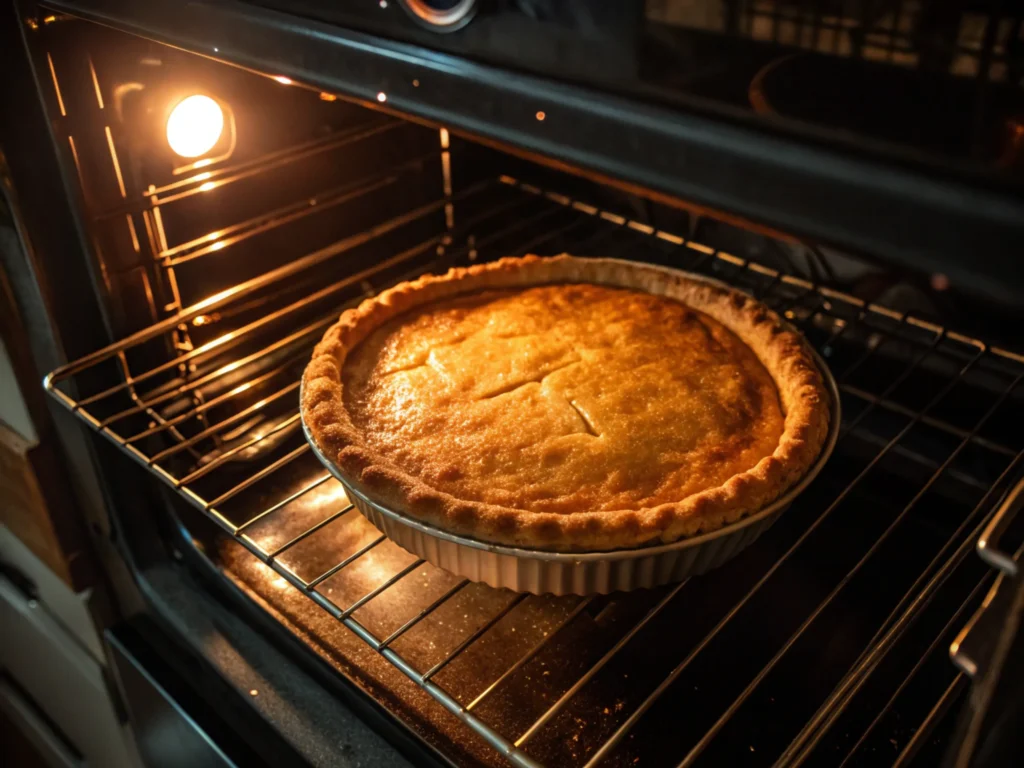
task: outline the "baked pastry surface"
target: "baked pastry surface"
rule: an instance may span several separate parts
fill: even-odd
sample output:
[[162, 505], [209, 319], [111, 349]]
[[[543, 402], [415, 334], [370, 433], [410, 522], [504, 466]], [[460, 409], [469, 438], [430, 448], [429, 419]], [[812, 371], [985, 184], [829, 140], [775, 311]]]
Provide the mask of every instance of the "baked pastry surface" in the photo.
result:
[[673, 540], [724, 526], [763, 507], [796, 481], [813, 464], [828, 431], [828, 398], [806, 342], [766, 307], [740, 293], [646, 265], [564, 256], [504, 260], [402, 284], [343, 314], [316, 349], [303, 379], [303, 418], [322, 452], [339, 466], [346, 479], [371, 499], [448, 531], [496, 543], [563, 551], [600, 551]]

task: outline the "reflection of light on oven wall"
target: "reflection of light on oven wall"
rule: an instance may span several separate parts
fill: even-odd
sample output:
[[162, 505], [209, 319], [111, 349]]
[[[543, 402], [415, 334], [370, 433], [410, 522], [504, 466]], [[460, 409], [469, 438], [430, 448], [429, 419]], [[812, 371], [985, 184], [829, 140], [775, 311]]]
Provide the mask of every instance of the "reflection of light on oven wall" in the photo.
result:
[[196, 94], [183, 99], [173, 109], [167, 121], [166, 132], [168, 142], [172, 150], [181, 157], [190, 158], [200, 157], [214, 148], [220, 139], [224, 128], [224, 112], [220, 105], [213, 99], [207, 96]]

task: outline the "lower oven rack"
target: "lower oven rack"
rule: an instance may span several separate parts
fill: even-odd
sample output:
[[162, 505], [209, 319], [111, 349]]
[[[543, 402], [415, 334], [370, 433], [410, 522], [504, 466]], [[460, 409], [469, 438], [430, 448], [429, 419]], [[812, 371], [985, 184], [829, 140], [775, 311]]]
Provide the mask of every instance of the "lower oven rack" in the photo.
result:
[[[830, 743], [888, 655], [961, 567], [1003, 490], [1024, 466], [1024, 448], [993, 427], [1024, 411], [1017, 389], [1024, 374], [1024, 357], [908, 315], [864, 301], [506, 175], [454, 198], [475, 212], [457, 227], [463, 240], [443, 233], [317, 291], [331, 312], [313, 319], [299, 314], [309, 306], [298, 300], [163, 362], [139, 369], [144, 352], [181, 324], [192, 323], [264, 294], [356, 247], [368, 244], [453, 201], [444, 198], [182, 310], [171, 318], [46, 376], [45, 387], [56, 400], [153, 474], [285, 581], [345, 626], [514, 765], [564, 764], [557, 747], [533, 748], [589, 687], [615, 664], [629, 643], [662, 622], [688, 582], [667, 589], [615, 640], [523, 727], [510, 729], [478, 713], [552, 646], [553, 638], [607, 598], [576, 598], [537, 641], [510, 660], [479, 691], [452, 690], [438, 682], [440, 674], [501, 623], [513, 623], [526, 595], [489, 594], [493, 610], [439, 657], [421, 665], [395, 648], [469, 586], [460, 579], [384, 632], [361, 620], [362, 613], [425, 565], [414, 558], [337, 605], [327, 588], [368, 561], [386, 540], [372, 531], [342, 557], [313, 574], [304, 574], [287, 557], [318, 535], [353, 518], [353, 505], [337, 496], [313, 525], [266, 540], [262, 535], [280, 515], [334, 483], [326, 469], [291, 478], [286, 495], [239, 506], [238, 502], [310, 456], [308, 444], [269, 452], [238, 476], [240, 460], [298, 426], [298, 379], [282, 380], [284, 365], [249, 380], [230, 379], [247, 364], [287, 347], [300, 360], [343, 306], [396, 281], [454, 264], [529, 252], [614, 256], [657, 261], [731, 282], [763, 300], [807, 333], [819, 353], [833, 365], [844, 342], [856, 352], [836, 374], [845, 407], [839, 439], [871, 447], [856, 471], [816, 480], [805, 504], [806, 527], [778, 541], [780, 549], [656, 683], [635, 696], [630, 708], [615, 711], [595, 742], [570, 750], [573, 765], [620, 764], [645, 716], [660, 705], [767, 585], [847, 500], [863, 491], [865, 480], [885, 460], [899, 460], [923, 473], [908, 501], [857, 550], [857, 559], [805, 613], [757, 672], [737, 684], [738, 693], [684, 745], [676, 747], [674, 761], [684, 766], [729, 753], [720, 744], [766, 682], [786, 669], [815, 622], [845, 599], [845, 588], [872, 565], [894, 533], [938, 484], [951, 482], [975, 492], [965, 514], [934, 545], [935, 554], [917, 570], [853, 661], [774, 757], [796, 765], [813, 758], [818, 747]], [[951, 392], [976, 385], [990, 394], [967, 422], [947, 414]], [[918, 727], [917, 734], [930, 733], [966, 682], [957, 674]], [[289, 402], [276, 421], [235, 441], [219, 440], [253, 415]], [[950, 445], [941, 458], [924, 455], [908, 438], [919, 429], [940, 437]], [[980, 581], [947, 619], [950, 630], [966, 619], [982, 591]], [[897, 700], [902, 687], [893, 694], [859, 741], [844, 746], [852, 756]], [[920, 734], [895, 755], [894, 763], [906, 763], [922, 746]], [[275, 390], [249, 403], [247, 389], [263, 387], [264, 380], [276, 380]], [[211, 424], [210, 414], [237, 399], [235, 411]], [[227, 384], [211, 399], [203, 388], [222, 380]], [[188, 455], [200, 460], [181, 471], [173, 463]], [[893, 372], [879, 383], [866, 374], [877, 368]], [[221, 445], [211, 458], [200, 453], [209, 440]], [[115, 383], [98, 372], [105, 366], [116, 366]], [[973, 471], [982, 458], [994, 467], [988, 474]], [[185, 411], [168, 414], [167, 404], [183, 400]], [[486, 206], [471, 207], [488, 194], [496, 198]], [[902, 352], [897, 365], [889, 359], [892, 348]], [[933, 652], [946, 630], [928, 647]], [[928, 371], [928, 386], [917, 383]]]

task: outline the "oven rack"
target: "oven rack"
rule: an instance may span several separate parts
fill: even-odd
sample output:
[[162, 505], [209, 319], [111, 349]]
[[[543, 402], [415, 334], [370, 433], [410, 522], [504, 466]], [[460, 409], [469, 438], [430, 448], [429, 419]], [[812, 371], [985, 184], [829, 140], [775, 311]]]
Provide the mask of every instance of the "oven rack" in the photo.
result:
[[[94, 220], [99, 221], [147, 212], [258, 176], [316, 156], [326, 154], [401, 127], [405, 124], [400, 120], [374, 118], [322, 136], [244, 160], [194, 168], [195, 172], [159, 186], [151, 185], [136, 196], [127, 197], [119, 204], [99, 210], [91, 215]], [[120, 175], [120, 164], [112, 132], [107, 148], [110, 152], [113, 166]], [[173, 255], [161, 251], [161, 258]]]
[[[222, 420], [187, 436], [181, 431], [216, 402], [197, 397], [200, 387], [231, 375], [248, 363], [294, 343], [305, 355], [343, 305], [399, 279], [457, 263], [494, 258], [511, 253], [572, 251], [579, 254], [645, 258], [716, 276], [750, 291], [807, 332], [818, 330], [817, 348], [826, 358], [842, 338], [868, 331], [862, 353], [837, 376], [843, 396], [860, 407], [845, 409], [840, 441], [856, 436], [874, 446], [874, 456], [852, 480], [838, 489], [808, 527], [704, 636], [580, 763], [592, 767], [612, 755], [647, 713], [781, 566], [887, 454], [896, 454], [925, 468], [930, 475], [912, 499], [845, 576], [685, 755], [683, 766], [696, 761], [798, 639], [944, 473], [984, 493], [877, 630], [864, 651], [784, 753], [800, 763], [838, 720], [874, 670], [963, 562], [998, 498], [996, 494], [1021, 470], [1024, 450], [992, 437], [985, 429], [1004, 406], [1017, 407], [1016, 392], [1024, 372], [1023, 357], [917, 318], [830, 289], [506, 175], [418, 208], [182, 310], [177, 315], [48, 374], [44, 384], [58, 402], [144, 467], [288, 583], [345, 626], [511, 762], [524, 767], [542, 764], [527, 751], [534, 739], [645, 627], [653, 625], [687, 583], [672, 587], [524, 731], [508, 734], [475, 714], [482, 704], [541, 653], [556, 635], [595, 603], [596, 598], [580, 598], [545, 637], [515, 659], [470, 702], [434, 679], [503, 620], [510, 619], [528, 595], [507, 599], [494, 592], [494, 612], [431, 666], [420, 669], [392, 646], [468, 585], [460, 580], [387, 634], [376, 634], [356, 614], [425, 564], [415, 559], [342, 607], [334, 603], [320, 587], [360, 562], [385, 542], [378, 534], [314, 577], [305, 578], [282, 562], [283, 555], [354, 513], [350, 504], [338, 502], [320, 521], [272, 547], [261, 546], [253, 530], [331, 480], [328, 472], [312, 475], [291, 493], [259, 509], [247, 509], [241, 522], [225, 509], [247, 490], [291, 466], [310, 451], [305, 443], [271, 460], [208, 499], [194, 487], [228, 471], [235, 458], [297, 425], [297, 379]], [[281, 287], [338, 256], [376, 240], [455, 201], [470, 207], [488, 194], [500, 199], [461, 222], [455, 248], [440, 234], [316, 291], [317, 300], [333, 303], [331, 311], [296, 330], [294, 319], [309, 302], [294, 302], [160, 364], [141, 370], [132, 367], [133, 356], [178, 327]], [[201, 466], [179, 473], [165, 463], [271, 404], [291, 400], [292, 406], [271, 429], [251, 436]], [[999, 381], [990, 406], [969, 425], [953, 423], [935, 412], [959, 383], [974, 375]], [[911, 363], [876, 393], [851, 381], [852, 375], [885, 357], [887, 347], [909, 347]], [[900, 385], [933, 363], [936, 356], [954, 369], [920, 407], [911, 406], [897, 396]], [[923, 455], [900, 441], [920, 424], [955, 440], [956, 447], [942, 461]], [[998, 457], [1002, 468], [994, 483], [954, 466], [957, 457], [968, 448]], [[868, 426], [872, 415], [881, 410], [906, 420], [895, 434], [876, 435]], [[98, 368], [116, 365], [121, 379], [112, 385], [93, 383]], [[162, 406], [180, 397], [193, 404], [185, 413], [167, 417]], [[253, 380], [234, 382], [220, 398], [244, 397]], [[209, 358], [215, 362], [196, 377], [174, 377]], [[172, 437], [171, 445], [155, 451], [147, 446], [154, 437]], [[490, 220], [498, 210], [521, 214], [511, 222]], [[127, 425], [140, 416], [150, 422], [141, 431], [128, 432]], [[964, 684], [958, 676], [942, 701], [951, 700]], [[954, 619], [964, 615], [977, 590], [957, 608]], [[929, 725], [942, 713], [938, 706], [923, 724]]]

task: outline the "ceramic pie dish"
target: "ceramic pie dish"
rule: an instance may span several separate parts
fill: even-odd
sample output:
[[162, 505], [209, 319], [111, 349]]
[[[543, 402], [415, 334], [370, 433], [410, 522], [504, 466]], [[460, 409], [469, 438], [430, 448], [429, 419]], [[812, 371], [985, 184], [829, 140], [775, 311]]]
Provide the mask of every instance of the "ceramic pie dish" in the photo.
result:
[[400, 545], [447, 569], [495, 585], [536, 592], [602, 592], [663, 583], [716, 566], [757, 537], [817, 472], [834, 443], [839, 401], [826, 370], [799, 334], [760, 303], [717, 283], [668, 269], [622, 261], [564, 257], [503, 260], [399, 285], [343, 315], [317, 348], [303, 378], [302, 417], [308, 439], [363, 513]]

